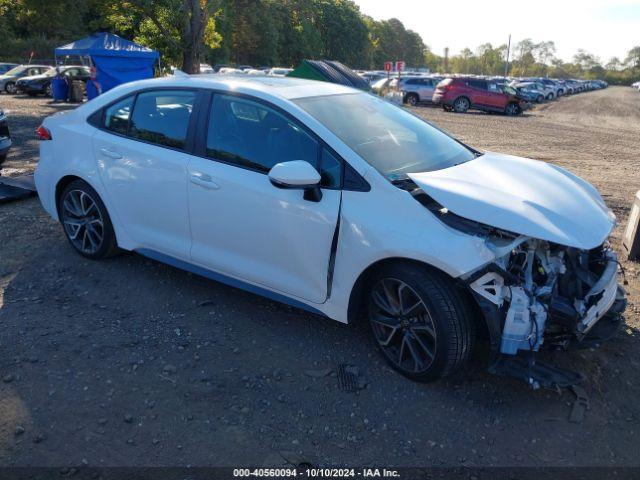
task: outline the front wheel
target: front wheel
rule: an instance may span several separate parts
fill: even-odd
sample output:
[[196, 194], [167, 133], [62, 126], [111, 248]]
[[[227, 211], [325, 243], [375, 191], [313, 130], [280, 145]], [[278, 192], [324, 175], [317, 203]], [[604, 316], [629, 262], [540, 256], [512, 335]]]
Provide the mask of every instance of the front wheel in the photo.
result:
[[410, 379], [424, 382], [437, 380], [452, 373], [467, 361], [471, 354], [475, 333], [474, 324], [469, 303], [457, 289], [452, 280], [444, 274], [411, 264], [397, 264], [384, 269], [374, 276], [370, 285], [368, 307], [368, 316], [373, 335], [385, 359], [391, 367]]
[[505, 114], [509, 116], [513, 116], [518, 115], [523, 112], [521, 108], [518, 104], [514, 103], [510, 103], [506, 106], [505, 110]]
[[51, 83], [49, 83], [45, 88], [45, 95], [48, 97], [53, 97], [53, 92]]
[[546, 98], [550, 101], [553, 100], [554, 97], [552, 93], [549, 93]]
[[106, 258], [117, 253], [116, 238], [110, 218], [104, 204], [95, 190], [88, 184], [81, 180], [75, 180], [66, 187], [60, 197], [58, 209], [60, 220], [63, 226], [66, 237], [76, 251], [87, 258], [94, 259]]
[[539, 95], [536, 100], [537, 103], [542, 103], [544, 101], [544, 97], [541, 95]]
[[16, 92], [16, 87], [14, 82], [8, 82], [7, 84], [6, 82], [5, 89], [6, 93], [11, 94], [15, 94]]

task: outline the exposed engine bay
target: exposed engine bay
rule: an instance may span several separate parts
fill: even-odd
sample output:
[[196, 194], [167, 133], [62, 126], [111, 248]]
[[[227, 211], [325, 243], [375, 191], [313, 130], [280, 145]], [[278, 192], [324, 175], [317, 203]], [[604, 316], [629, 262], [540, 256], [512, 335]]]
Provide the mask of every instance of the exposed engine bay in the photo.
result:
[[458, 216], [444, 207], [409, 180], [395, 185], [406, 190], [441, 221], [453, 229], [484, 238], [487, 247], [495, 253], [494, 262], [464, 277], [463, 280], [478, 302], [488, 324], [493, 353], [511, 356], [523, 351], [535, 352], [541, 349], [566, 349], [596, 346], [614, 335], [622, 322], [621, 314], [626, 306], [625, 292], [617, 282], [618, 264], [616, 255], [607, 242], [596, 248], [587, 250], [570, 247], [506, 231]]

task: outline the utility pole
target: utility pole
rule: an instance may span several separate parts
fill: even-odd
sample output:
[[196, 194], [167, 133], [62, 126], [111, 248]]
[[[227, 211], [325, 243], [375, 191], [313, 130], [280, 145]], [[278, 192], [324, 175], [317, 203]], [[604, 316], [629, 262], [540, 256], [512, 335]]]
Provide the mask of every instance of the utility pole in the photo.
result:
[[507, 57], [506, 55], [505, 71], [504, 75], [505, 79], [508, 75], [509, 65], [510, 48], [511, 38], [511, 34], [509, 34], [508, 42]]
[[444, 72], [442, 73], [448, 73], [449, 71], [448, 60], [449, 52], [449, 48], [447, 47], [445, 47], [444, 52]]

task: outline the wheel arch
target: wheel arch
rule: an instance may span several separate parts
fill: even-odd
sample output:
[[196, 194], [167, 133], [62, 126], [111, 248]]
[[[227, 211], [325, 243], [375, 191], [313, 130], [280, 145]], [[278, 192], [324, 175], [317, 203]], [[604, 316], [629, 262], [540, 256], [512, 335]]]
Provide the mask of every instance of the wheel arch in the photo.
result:
[[473, 311], [473, 315], [477, 330], [483, 336], [489, 332], [488, 324], [488, 320], [483, 313], [477, 301], [467, 286], [458, 279], [453, 277], [443, 270], [433, 265], [423, 261], [405, 257], [387, 257], [376, 261], [369, 265], [360, 273], [353, 286], [350, 293], [347, 310], [347, 320], [349, 324], [354, 323], [361, 319], [364, 310], [366, 297], [365, 294], [372, 278], [374, 274], [389, 265], [401, 263], [429, 270], [445, 276], [452, 280], [459, 289], [461, 294], [469, 301]]
[[76, 180], [80, 180], [85, 182], [91, 186], [95, 191], [95, 187], [90, 182], [85, 179], [73, 174], [69, 174], [64, 176], [57, 181], [55, 188], [54, 196], [55, 202], [55, 207], [59, 219], [60, 217], [59, 205], [60, 203], [60, 198], [65, 188], [71, 183]]
[[74, 173], [68, 173], [60, 178], [56, 184], [54, 194], [56, 212], [58, 216], [58, 220], [60, 220], [60, 213], [59, 208], [60, 198], [65, 188], [71, 183], [76, 180], [83, 181], [95, 190], [107, 211], [113, 228], [116, 239], [116, 244], [121, 248], [127, 250], [132, 250], [131, 246], [132, 242], [127, 233], [118, 220], [117, 216], [104, 194], [103, 190], [100, 185], [96, 185], [93, 181], [83, 176], [78, 175]]

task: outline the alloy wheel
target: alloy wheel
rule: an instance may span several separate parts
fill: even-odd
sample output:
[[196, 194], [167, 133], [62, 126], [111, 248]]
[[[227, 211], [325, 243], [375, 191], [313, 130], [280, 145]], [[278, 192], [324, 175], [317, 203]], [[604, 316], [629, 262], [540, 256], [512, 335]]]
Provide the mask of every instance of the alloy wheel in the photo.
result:
[[415, 290], [403, 281], [393, 278], [383, 278], [371, 289], [369, 309], [369, 317], [374, 336], [383, 353], [397, 368], [410, 374], [419, 374], [429, 369], [434, 361], [436, 353], [436, 334], [435, 325], [425, 303]]
[[51, 83], [46, 86], [45, 92], [46, 96], [51, 97], [53, 96], [52, 87]]
[[519, 108], [516, 104], [512, 103], [511, 103], [507, 105], [505, 112], [507, 115], [512, 116], [517, 115], [519, 112]]
[[80, 190], [72, 190], [67, 193], [62, 203], [62, 222], [69, 239], [76, 248], [83, 253], [91, 255], [97, 252], [102, 246], [104, 239], [104, 224], [102, 215], [94, 199], [87, 192]]
[[463, 113], [467, 111], [469, 107], [469, 101], [464, 98], [460, 98], [455, 101], [454, 106], [454, 110], [459, 113]]
[[14, 94], [16, 91], [16, 87], [14, 83], [12, 82], [11, 82], [7, 84], [5, 88], [8, 94]]

